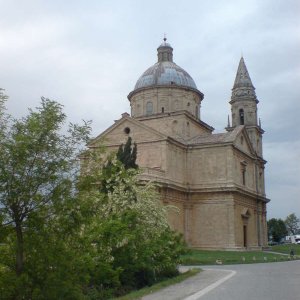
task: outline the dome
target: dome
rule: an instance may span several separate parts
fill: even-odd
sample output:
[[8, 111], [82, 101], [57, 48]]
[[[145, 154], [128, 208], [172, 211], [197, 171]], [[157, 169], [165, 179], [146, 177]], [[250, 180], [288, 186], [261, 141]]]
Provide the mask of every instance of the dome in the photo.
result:
[[157, 49], [158, 53], [158, 62], [146, 70], [138, 80], [136, 83], [134, 90], [147, 87], [161, 85], [172, 85], [192, 88], [193, 89], [198, 89], [194, 81], [190, 75], [183, 69], [177, 65], [173, 61], [173, 49], [168, 42], [167, 44], [165, 38], [164, 41]]
[[136, 84], [134, 89], [137, 89], [155, 85], [175, 85], [193, 88], [193, 89], [197, 89], [196, 85], [194, 81], [190, 75], [183, 69], [174, 63], [172, 62], [166, 61], [164, 62], [159, 62], [147, 69], [143, 74], [138, 80]]

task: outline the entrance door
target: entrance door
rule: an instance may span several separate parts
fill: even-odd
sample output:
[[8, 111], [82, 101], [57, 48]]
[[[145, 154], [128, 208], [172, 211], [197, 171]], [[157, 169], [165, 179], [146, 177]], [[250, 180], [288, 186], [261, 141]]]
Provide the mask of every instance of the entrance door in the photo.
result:
[[243, 227], [243, 231], [244, 243], [244, 247], [247, 248], [247, 227], [245, 224]]

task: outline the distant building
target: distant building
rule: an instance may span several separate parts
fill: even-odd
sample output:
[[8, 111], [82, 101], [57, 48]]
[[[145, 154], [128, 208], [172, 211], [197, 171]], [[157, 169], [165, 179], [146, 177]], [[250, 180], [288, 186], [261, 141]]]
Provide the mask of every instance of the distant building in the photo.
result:
[[169, 222], [172, 228], [182, 233], [190, 246], [203, 249], [259, 249], [267, 245], [266, 210], [267, 199], [265, 194], [264, 171], [265, 162], [262, 152], [262, 136], [264, 132], [257, 118], [257, 97], [243, 58], [240, 60], [231, 96], [231, 113], [232, 125], [229, 121], [225, 133], [213, 134], [214, 128], [202, 121], [200, 115], [201, 105], [204, 95], [197, 87], [194, 81], [188, 73], [173, 62], [173, 49], [165, 39], [158, 49], [158, 62], [146, 70], [138, 80], [133, 91], [128, 96], [131, 108], [131, 116], [126, 113], [110, 127], [89, 143], [88, 147], [95, 148], [101, 144], [104, 138], [106, 145], [110, 151], [115, 150], [131, 136], [138, 146], [138, 165], [144, 170], [140, 180], [150, 180], [158, 182], [162, 203], [173, 205], [179, 208], [179, 212], [171, 211], [169, 215]]

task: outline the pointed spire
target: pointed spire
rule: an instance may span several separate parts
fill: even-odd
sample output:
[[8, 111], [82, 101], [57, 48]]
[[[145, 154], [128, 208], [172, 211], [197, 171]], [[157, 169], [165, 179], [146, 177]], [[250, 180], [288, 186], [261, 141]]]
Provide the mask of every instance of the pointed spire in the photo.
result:
[[254, 88], [246, 66], [244, 61], [243, 57], [241, 57], [238, 68], [234, 84], [233, 89], [239, 88], [242, 87]]

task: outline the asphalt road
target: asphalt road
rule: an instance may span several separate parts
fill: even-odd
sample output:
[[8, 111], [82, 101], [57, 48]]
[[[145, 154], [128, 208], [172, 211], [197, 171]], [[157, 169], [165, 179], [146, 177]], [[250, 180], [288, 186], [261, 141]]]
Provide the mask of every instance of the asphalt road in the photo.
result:
[[266, 263], [243, 265], [209, 266], [205, 267], [201, 267], [205, 271], [183, 282], [143, 298], [149, 300], [173, 300], [177, 299], [184, 300], [253, 300], [300, 300], [300, 261], [293, 261], [289, 262]]
[[205, 300], [242, 300], [254, 299], [261, 300], [300, 300], [300, 261], [292, 261], [290, 262], [284, 262], [260, 264], [225, 266], [221, 269], [229, 269], [237, 272], [234, 276], [198, 299]]

